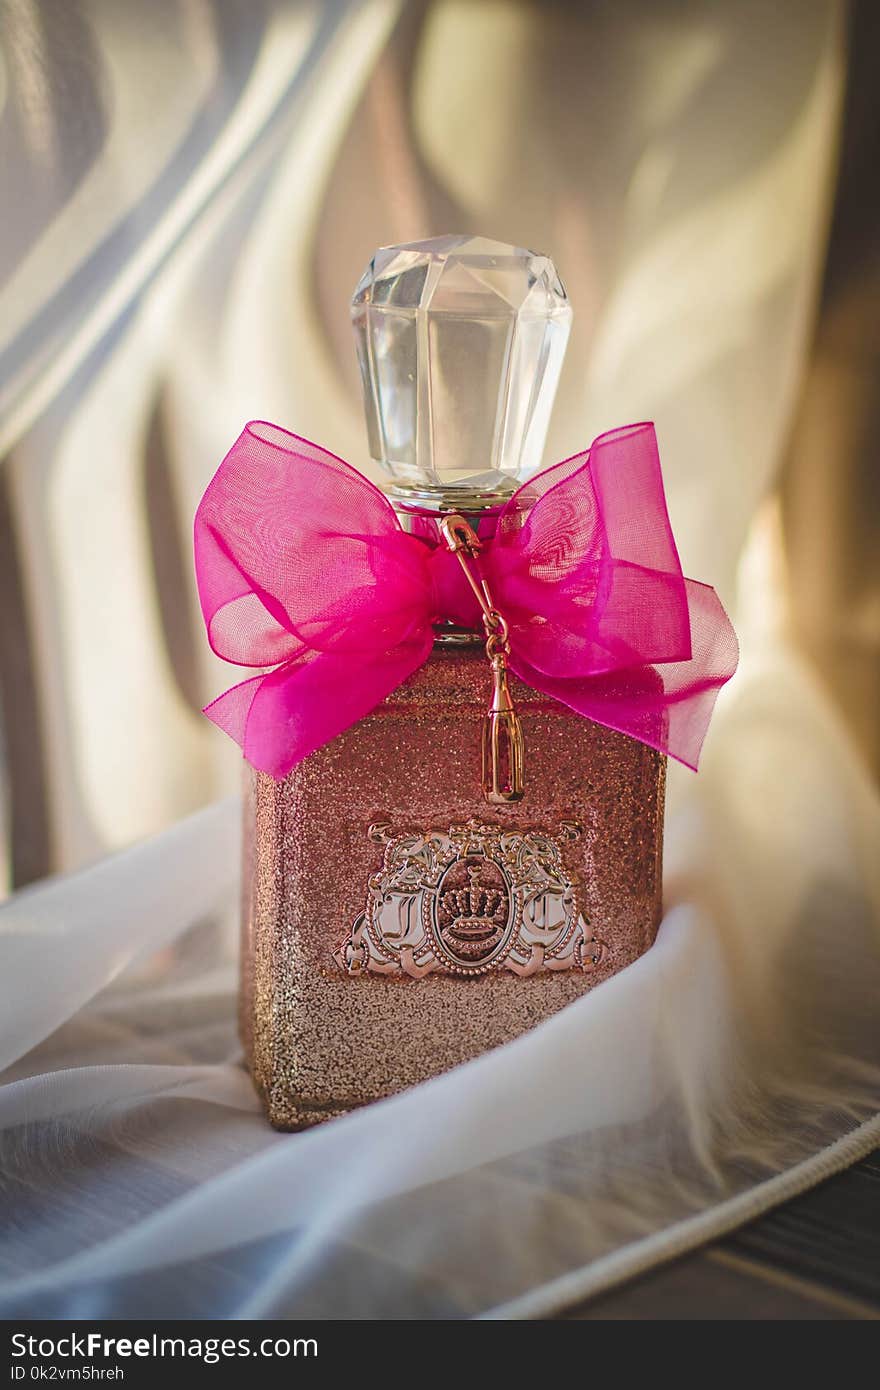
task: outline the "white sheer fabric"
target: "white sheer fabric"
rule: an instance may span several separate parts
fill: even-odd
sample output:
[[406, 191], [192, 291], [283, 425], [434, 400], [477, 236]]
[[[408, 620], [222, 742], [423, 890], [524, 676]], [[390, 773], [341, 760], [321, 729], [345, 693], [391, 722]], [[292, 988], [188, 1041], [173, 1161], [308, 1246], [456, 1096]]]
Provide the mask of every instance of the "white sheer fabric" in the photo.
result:
[[[636, 965], [515, 1044], [397, 1098], [299, 1136], [274, 1135], [265, 1125], [240, 1062], [233, 1024], [235, 976], [214, 911], [234, 900], [235, 802], [207, 811], [144, 847], [20, 897], [6, 910], [4, 956], [9, 966], [3, 1036], [4, 1062], [57, 1027], [8, 1073], [0, 1098], [8, 1235], [3, 1252], [0, 1308], [6, 1314], [396, 1317], [543, 1312], [736, 1221], [879, 1142], [876, 998], [880, 986], [879, 895], [866, 892], [880, 817], [845, 742], [802, 671], [775, 650], [755, 655], [720, 718], [706, 765], [669, 818], [666, 916], [657, 946]], [[843, 1136], [855, 1136], [837, 1159], [822, 1152]], [[789, 1171], [818, 1155], [815, 1169]]]
[[[542, 1315], [739, 1221], [880, 1142], [878, 798], [828, 703], [788, 643], [773, 558], [772, 514], [759, 507], [778, 462], [803, 359], [832, 177], [843, 63], [836, 6], [790, 5], [586, 7], [576, 22], [567, 7], [434, 5], [411, 53], [405, 26], [386, 50], [394, 6], [354, 5], [316, 51], [296, 110], [202, 209], [199, 233], [169, 259], [97, 374], [46, 421], [34, 396], [13, 432], [22, 461], [47, 441], [69, 488], [53, 536], [73, 575], [77, 553], [60, 528], [89, 466], [106, 472], [143, 425], [144, 383], [118, 397], [134, 363], [148, 361], [164, 391], [183, 515], [245, 415], [273, 416], [362, 462], [356, 395], [343, 382], [343, 307], [367, 243], [448, 229], [438, 219], [549, 247], [565, 271], [577, 315], [551, 450], [562, 457], [606, 424], [656, 418], [686, 571], [716, 583], [737, 618], [743, 667], [720, 701], [699, 777], [672, 772], [666, 850], [666, 914], [657, 945], [643, 960], [514, 1044], [406, 1094], [301, 1135], [275, 1135], [264, 1123], [240, 1061], [234, 1021], [238, 801], [230, 799], [119, 855], [20, 894], [3, 909], [0, 1126], [6, 1236], [0, 1251], [0, 1313], [9, 1316], [409, 1317]], [[110, 636], [97, 668], [69, 626], [61, 691], [72, 687], [75, 725], [59, 818], [73, 861], [97, 843], [129, 838], [186, 802], [180, 767], [207, 787], [214, 742], [175, 693], [167, 720], [151, 701], [159, 680], [140, 657], [124, 694], [146, 681], [134, 705], [112, 683], [128, 649]], [[488, 118], [467, 147], [452, 137], [482, 87]], [[567, 84], [562, 105], [541, 63], [563, 52]], [[127, 559], [119, 589], [136, 607], [135, 562]], [[114, 527], [110, 508], [92, 533], [99, 549]], [[291, 6], [301, 40], [315, 14]], [[379, 176], [392, 170], [397, 201], [384, 199]], [[325, 314], [331, 275], [342, 307]], [[92, 839], [75, 839], [84, 803]], [[88, 563], [76, 611], [88, 611]]]

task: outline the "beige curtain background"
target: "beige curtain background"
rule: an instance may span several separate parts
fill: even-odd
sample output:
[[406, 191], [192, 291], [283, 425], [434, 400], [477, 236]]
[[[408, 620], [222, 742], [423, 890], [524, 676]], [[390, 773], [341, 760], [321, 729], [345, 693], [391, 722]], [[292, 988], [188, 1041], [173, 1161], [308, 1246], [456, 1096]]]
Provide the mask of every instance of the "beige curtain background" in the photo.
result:
[[846, 98], [835, 198], [818, 315], [778, 492], [791, 626], [796, 641], [821, 673], [875, 777], [880, 777], [880, 192], [875, 171], [880, 150], [880, 99], [875, 78], [880, 44], [880, 11], [864, 1], [853, 6], [850, 14]]
[[[523, 0], [339, 0], [4, 0], [0, 112], [0, 591], [7, 879], [20, 884], [58, 868], [76, 870], [9, 898], [0, 911], [0, 1174], [13, 1218], [0, 1243], [0, 1311], [9, 1316], [521, 1317], [547, 1315], [746, 1221], [880, 1145], [877, 729], [877, 481], [871, 425], [877, 402], [876, 8], [817, 0], [621, 0], [567, 5]], [[598, 431], [637, 418], [656, 420], [670, 509], [686, 572], [716, 585], [741, 635], [742, 666], [720, 697], [698, 776], [670, 768], [662, 923], [656, 945], [628, 969], [508, 1046], [382, 1103], [291, 1137], [268, 1129], [243, 1066], [235, 1028], [238, 801], [198, 809], [239, 785], [238, 752], [198, 711], [232, 674], [206, 652], [190, 572], [190, 518], [215, 465], [248, 417], [272, 418], [367, 466], [348, 320], [349, 293], [375, 244], [453, 230], [477, 231], [552, 252], [576, 310], [546, 461], [584, 447]]]
[[[236, 784], [235, 760], [198, 712], [225, 677], [205, 657], [190, 575], [189, 522], [201, 485], [247, 415], [273, 416], [367, 466], [347, 314], [348, 295], [374, 245], [464, 227], [551, 251], [564, 273], [577, 316], [546, 459], [563, 456], [620, 420], [654, 415], [659, 426], [674, 520], [689, 571], [715, 583], [732, 607], [743, 540], [754, 521], [762, 601], [787, 620], [877, 771], [878, 592], [877, 491], [871, 424], [877, 396], [876, 180], [869, 177], [879, 115], [871, 76], [877, 21], [869, 4], [855, 7], [847, 60], [842, 11], [832, 3], [543, 3], [509, 0], [314, 5], [180, 0], [118, 6], [106, 0], [4, 0], [0, 132], [3, 223], [0, 233], [0, 488], [5, 885], [80, 864], [156, 830]], [[842, 162], [837, 156], [841, 100], [846, 100]]]

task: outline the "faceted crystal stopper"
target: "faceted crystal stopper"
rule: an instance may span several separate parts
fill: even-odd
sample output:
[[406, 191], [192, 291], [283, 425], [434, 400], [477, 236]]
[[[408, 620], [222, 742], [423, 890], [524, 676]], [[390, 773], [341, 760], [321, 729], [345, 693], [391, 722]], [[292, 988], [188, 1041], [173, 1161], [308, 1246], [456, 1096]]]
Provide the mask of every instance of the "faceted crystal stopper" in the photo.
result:
[[543, 255], [483, 238], [458, 235], [378, 249], [356, 288], [351, 307], [362, 379], [370, 453], [392, 478], [395, 492], [441, 507], [485, 503], [512, 490], [517, 481], [539, 466], [571, 322], [571, 307], [551, 259]]

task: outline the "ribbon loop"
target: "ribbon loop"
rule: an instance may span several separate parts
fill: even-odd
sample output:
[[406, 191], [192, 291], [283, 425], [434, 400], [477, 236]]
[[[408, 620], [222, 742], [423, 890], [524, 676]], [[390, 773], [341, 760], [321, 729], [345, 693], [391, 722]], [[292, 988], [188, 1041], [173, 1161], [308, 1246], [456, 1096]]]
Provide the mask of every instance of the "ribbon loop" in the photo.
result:
[[[482, 613], [453, 553], [444, 545], [404, 532], [387, 498], [357, 470], [319, 446], [265, 422], [250, 422], [226, 456], [204, 494], [195, 518], [195, 564], [200, 600], [210, 644], [221, 657], [238, 665], [270, 669], [232, 688], [206, 708], [210, 718], [238, 741], [251, 764], [280, 778], [311, 752], [365, 716], [427, 659], [433, 644], [433, 623], [444, 620], [478, 628]], [[589, 450], [550, 468], [523, 485], [500, 511], [494, 535], [480, 544], [479, 569], [508, 626], [509, 668], [516, 676], [585, 716], [626, 733], [695, 768], [719, 688], [733, 675], [738, 659], [736, 635], [713, 589], [683, 577], [666, 507], [654, 426], [640, 423], [600, 436]]]

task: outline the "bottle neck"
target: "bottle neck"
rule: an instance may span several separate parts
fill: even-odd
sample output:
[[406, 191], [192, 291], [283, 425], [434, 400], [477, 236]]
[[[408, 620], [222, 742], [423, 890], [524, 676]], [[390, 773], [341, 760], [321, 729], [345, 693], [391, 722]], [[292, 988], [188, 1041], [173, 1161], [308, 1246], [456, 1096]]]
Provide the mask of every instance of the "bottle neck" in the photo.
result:
[[483, 495], [461, 493], [459, 497], [449, 492], [441, 498], [422, 499], [408, 493], [404, 496], [390, 489], [387, 494], [404, 530], [432, 544], [442, 544], [440, 524], [445, 516], [456, 514], [463, 516], [481, 539], [491, 538], [494, 534], [498, 517], [507, 499], [496, 493]]
[[[447, 493], [440, 497], [418, 497], [410, 490], [387, 489], [386, 494], [391, 502], [403, 530], [432, 546], [441, 546], [445, 544], [440, 527], [444, 517], [453, 514], [463, 516], [482, 541], [494, 536], [497, 519], [507, 498], [497, 493], [479, 495], [466, 493], [462, 490]], [[435, 625], [435, 645], [442, 648], [453, 647], [482, 647], [486, 639], [481, 628], [465, 628], [450, 622], [442, 622]]]

